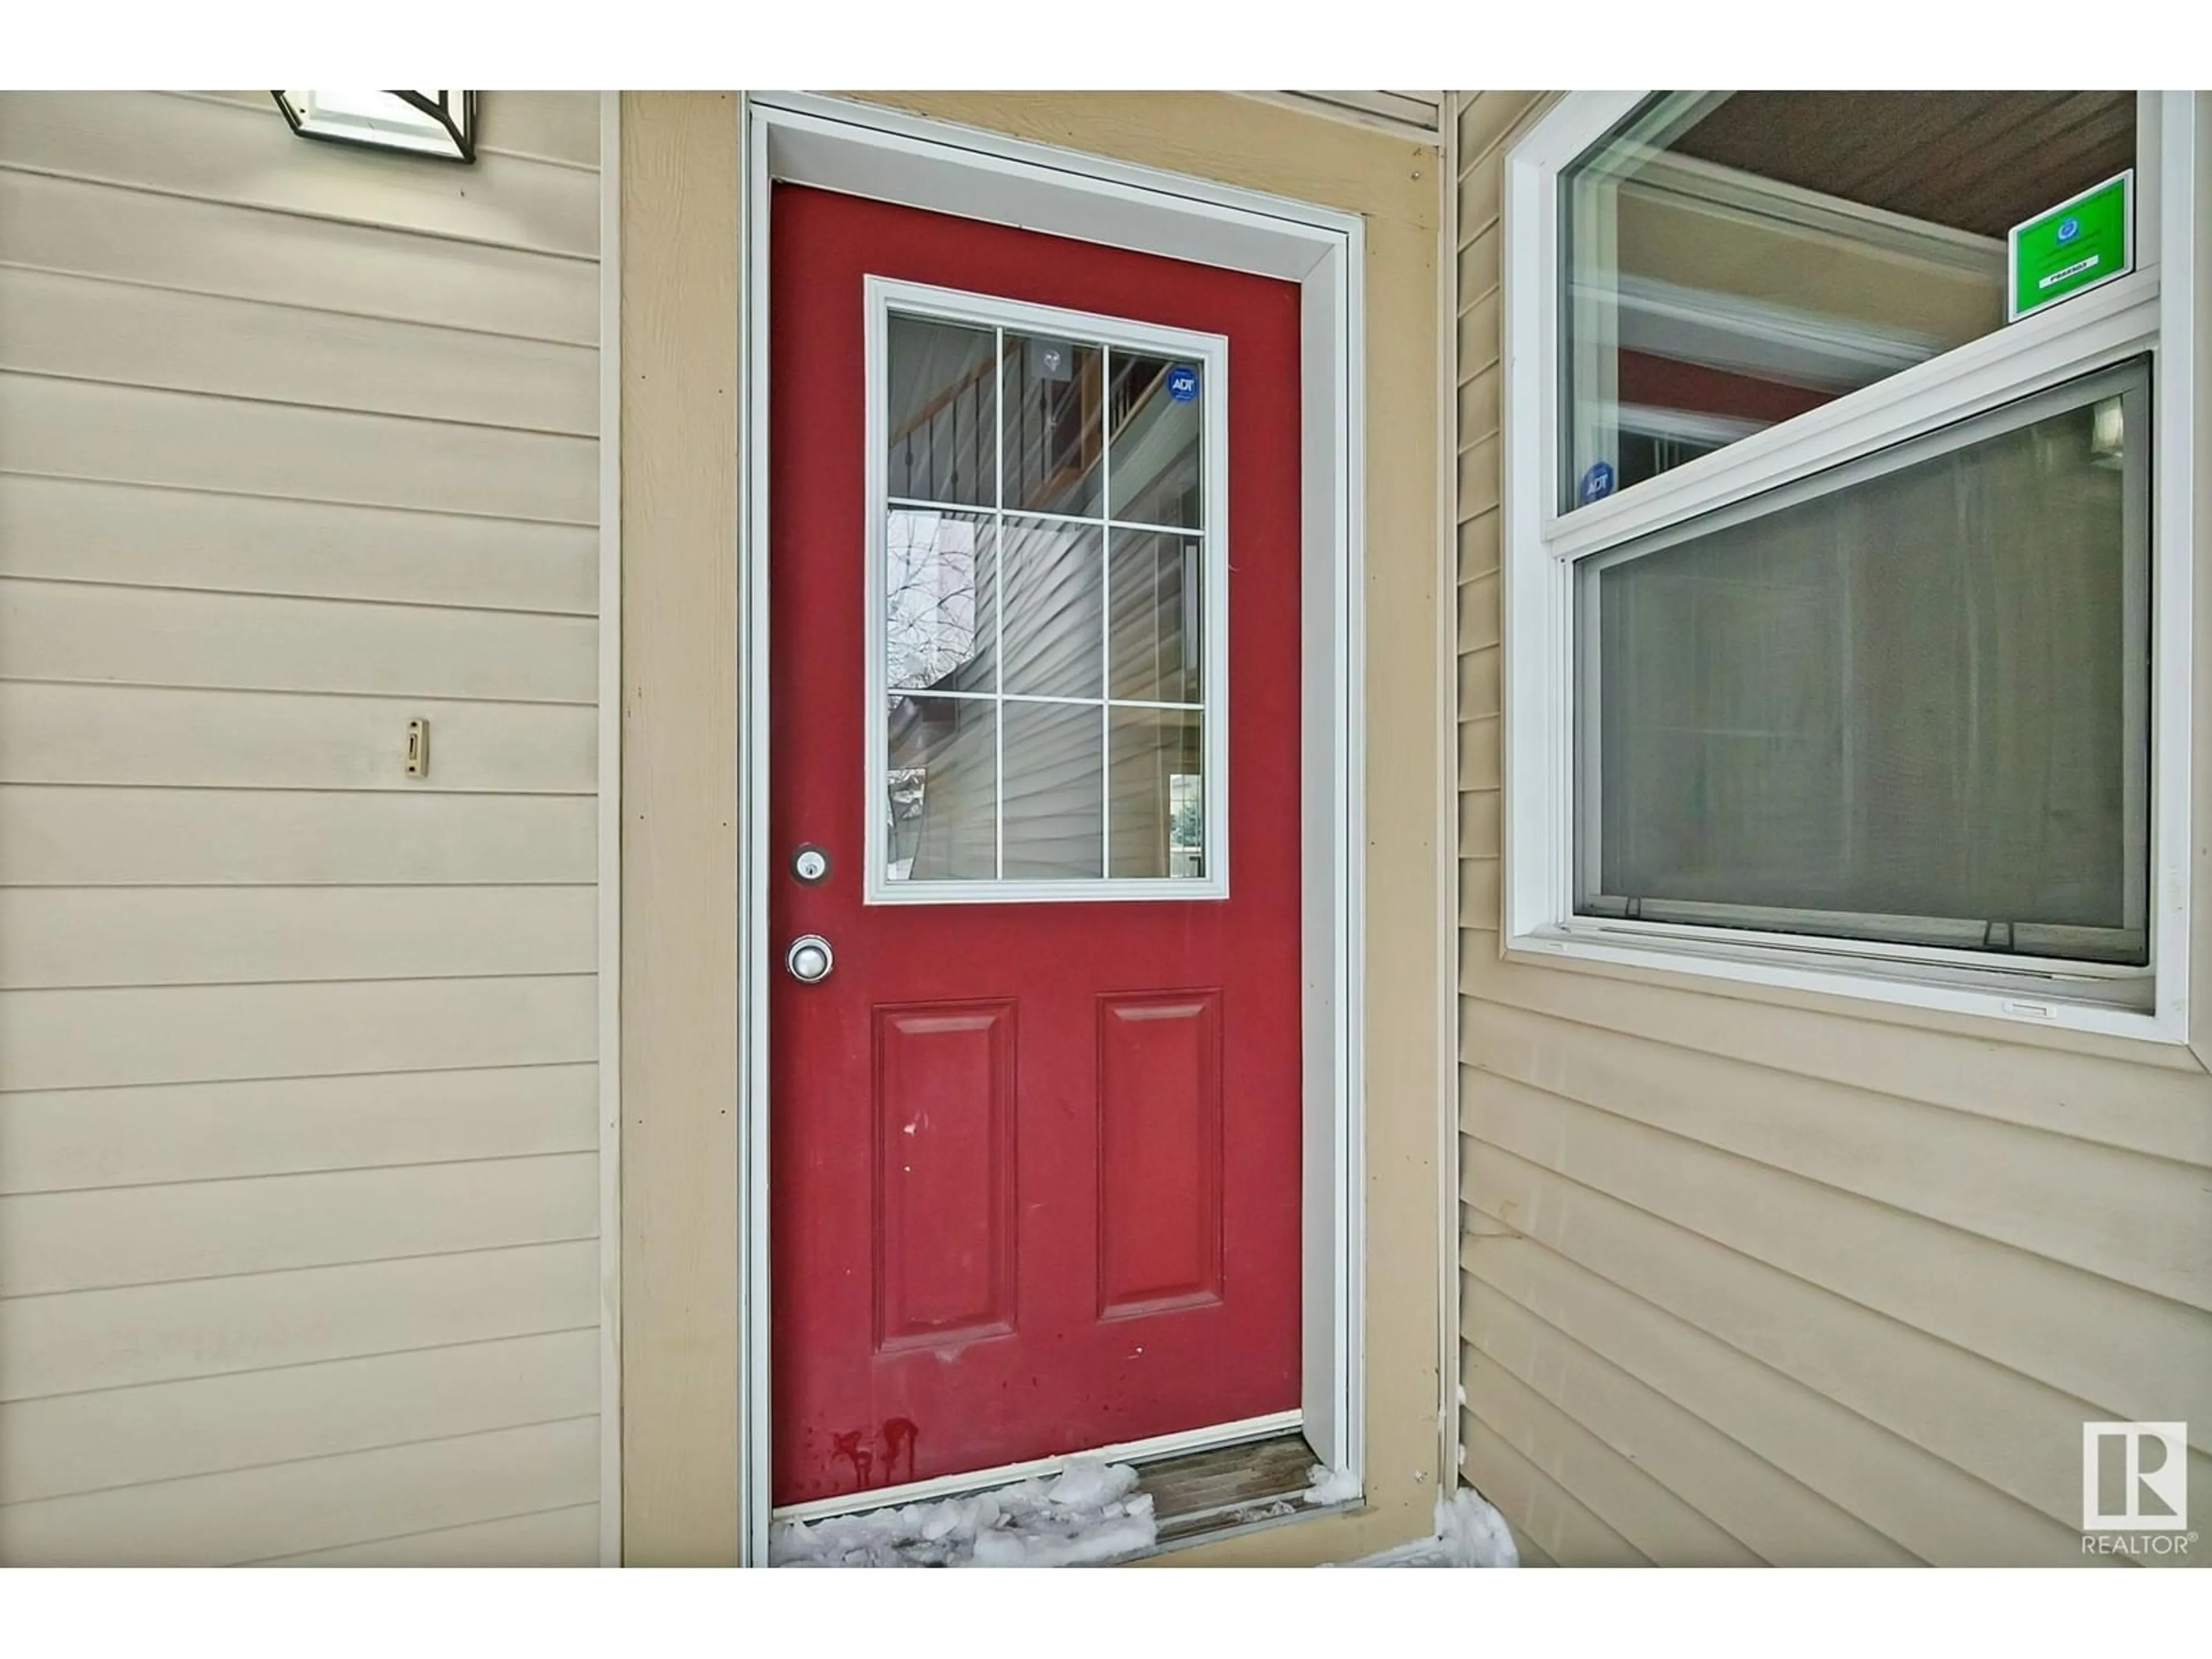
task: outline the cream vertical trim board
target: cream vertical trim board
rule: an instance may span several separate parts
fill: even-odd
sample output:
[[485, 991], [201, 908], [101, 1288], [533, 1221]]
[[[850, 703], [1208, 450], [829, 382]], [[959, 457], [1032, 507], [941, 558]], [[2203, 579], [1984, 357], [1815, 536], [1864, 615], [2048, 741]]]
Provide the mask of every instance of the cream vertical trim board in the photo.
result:
[[1304, 1425], [1319, 1458], [1358, 1477], [1363, 1462], [1360, 991], [1364, 790], [1362, 419], [1364, 373], [1361, 298], [1364, 230], [1355, 216], [1166, 172], [807, 94], [760, 94], [749, 99], [744, 373], [750, 436], [744, 449], [745, 509], [738, 556], [747, 626], [741, 726], [745, 799], [740, 860], [746, 898], [740, 1116], [745, 1160], [744, 1434], [744, 1559], [764, 1561], [771, 1506], [769, 1298], [771, 1293], [767, 1132], [768, 965], [765, 890], [775, 853], [766, 842], [769, 709], [765, 690], [768, 519], [767, 384], [769, 198], [773, 181], [788, 180], [1294, 280], [1302, 288], [1304, 741], [1304, 908], [1307, 975]]
[[621, 105], [618, 93], [599, 94], [600, 269], [599, 685], [597, 859], [598, 881], [597, 940], [599, 1063], [601, 1504], [599, 1509], [600, 1565], [622, 1565], [621, 1188], [621, 800], [622, 756], [621, 470]]
[[621, 97], [623, 454], [623, 1555], [629, 1565], [734, 1565], [738, 1558], [737, 1011], [738, 1001], [737, 705], [738, 619], [733, 552], [737, 539], [738, 96], [726, 93], [630, 93]]

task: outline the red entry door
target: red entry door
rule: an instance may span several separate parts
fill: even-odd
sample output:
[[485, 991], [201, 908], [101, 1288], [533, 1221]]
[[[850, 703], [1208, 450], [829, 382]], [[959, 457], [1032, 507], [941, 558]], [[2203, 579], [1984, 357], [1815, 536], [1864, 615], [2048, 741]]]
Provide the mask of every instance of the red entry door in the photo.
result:
[[1299, 426], [1297, 291], [1276, 281], [782, 185], [771, 204], [771, 1253], [775, 1502], [788, 1504], [1232, 1423], [1296, 1407], [1300, 1380]]

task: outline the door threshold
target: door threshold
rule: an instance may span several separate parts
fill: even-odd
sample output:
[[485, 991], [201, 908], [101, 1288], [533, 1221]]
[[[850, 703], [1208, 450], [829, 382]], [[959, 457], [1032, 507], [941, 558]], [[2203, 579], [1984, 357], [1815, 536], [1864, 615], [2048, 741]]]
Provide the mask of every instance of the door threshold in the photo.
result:
[[1191, 1453], [1146, 1466], [1140, 1472], [1137, 1491], [1152, 1497], [1158, 1540], [1147, 1555], [1319, 1511], [1308, 1499], [1312, 1492], [1311, 1472], [1319, 1461], [1302, 1435], [1294, 1430], [1267, 1438]]
[[775, 1508], [770, 1516], [775, 1522], [811, 1521], [957, 1496], [1041, 1475], [1056, 1474], [1077, 1458], [1142, 1466], [1285, 1437], [1297, 1440], [1303, 1413], [1296, 1408], [1208, 1427], [892, 1486], [875, 1487]]

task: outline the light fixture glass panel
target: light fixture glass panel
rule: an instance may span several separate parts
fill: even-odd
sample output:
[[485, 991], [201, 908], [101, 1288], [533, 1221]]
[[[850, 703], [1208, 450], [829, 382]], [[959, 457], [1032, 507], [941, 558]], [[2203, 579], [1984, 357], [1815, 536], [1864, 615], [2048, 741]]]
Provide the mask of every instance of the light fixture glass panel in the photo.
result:
[[295, 90], [272, 94], [295, 131], [307, 137], [398, 149], [465, 161], [474, 159], [476, 93], [470, 91]]

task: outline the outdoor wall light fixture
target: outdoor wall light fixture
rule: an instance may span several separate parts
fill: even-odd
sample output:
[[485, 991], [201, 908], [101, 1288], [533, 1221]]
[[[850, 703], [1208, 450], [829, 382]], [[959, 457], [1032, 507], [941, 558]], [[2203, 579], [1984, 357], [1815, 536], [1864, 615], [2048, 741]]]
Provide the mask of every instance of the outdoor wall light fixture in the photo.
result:
[[397, 149], [468, 163], [474, 159], [477, 94], [473, 91], [275, 91], [271, 94], [295, 133], [303, 137]]

